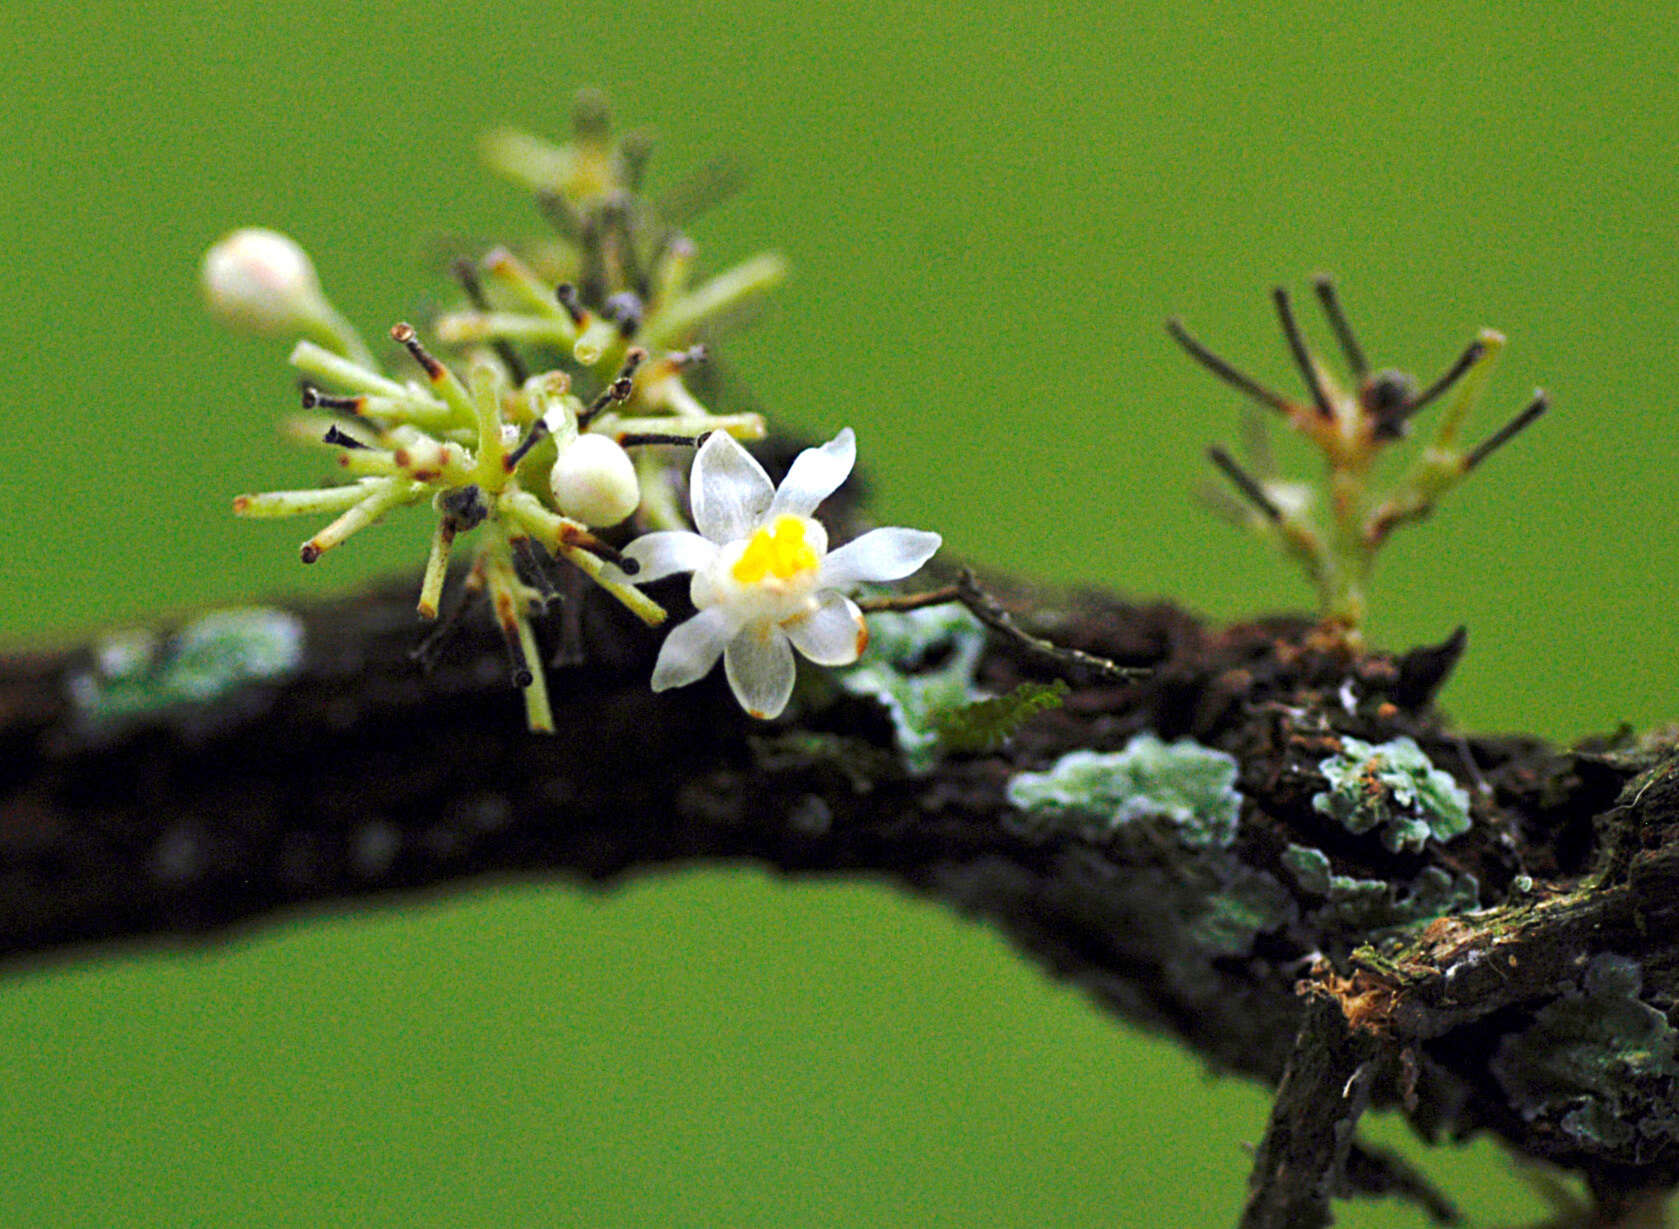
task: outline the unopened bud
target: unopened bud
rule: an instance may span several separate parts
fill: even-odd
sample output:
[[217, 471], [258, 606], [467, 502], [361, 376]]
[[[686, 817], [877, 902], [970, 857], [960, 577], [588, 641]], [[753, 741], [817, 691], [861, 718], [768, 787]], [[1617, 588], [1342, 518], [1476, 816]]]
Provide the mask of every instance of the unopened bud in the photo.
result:
[[640, 503], [639, 483], [634, 465], [624, 448], [605, 435], [585, 433], [562, 448], [551, 473], [551, 489], [560, 512], [590, 527], [608, 527], [624, 521]]
[[267, 336], [296, 336], [310, 333], [333, 312], [323, 295], [313, 264], [304, 249], [290, 237], [269, 229], [247, 228], [232, 232], [206, 251], [201, 268], [201, 285], [210, 312], [223, 324], [238, 331]]

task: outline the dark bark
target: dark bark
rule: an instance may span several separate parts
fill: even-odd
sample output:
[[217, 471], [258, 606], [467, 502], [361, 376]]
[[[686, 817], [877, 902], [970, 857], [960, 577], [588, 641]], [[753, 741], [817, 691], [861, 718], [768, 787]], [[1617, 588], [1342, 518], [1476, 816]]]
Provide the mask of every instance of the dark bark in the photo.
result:
[[1331, 1223], [1330, 1205], [1338, 1180], [1343, 1176], [1360, 1116], [1368, 1106], [1377, 1047], [1371, 1034], [1351, 1028], [1338, 1002], [1329, 996], [1315, 996], [1306, 1002], [1298, 1037], [1283, 1072], [1265, 1136], [1255, 1158], [1249, 1198], [1240, 1229], [1317, 1229]]
[[[1555, 750], [1534, 739], [1459, 737], [1429, 705], [1461, 643], [1405, 656], [1346, 653], [1294, 618], [1216, 629], [1169, 605], [1133, 605], [1100, 595], [1002, 593], [1030, 632], [1152, 674], [1137, 682], [1075, 680], [1064, 707], [1034, 718], [1000, 754], [950, 757], [922, 776], [903, 769], [885, 711], [873, 701], [814, 686], [781, 724], [759, 725], [740, 714], [719, 677], [661, 696], [646, 687], [658, 637], [597, 601], [583, 612], [585, 663], [551, 671], [558, 735], [526, 734], [498, 638], [471, 617], [424, 675], [410, 658], [419, 636], [407, 581], [351, 600], [300, 606], [304, 657], [289, 673], [198, 701], [92, 721], [71, 680], [92, 669], [93, 648], [0, 660], [0, 952], [15, 962], [82, 957], [117, 943], [192, 943], [300, 906], [352, 907], [378, 895], [550, 874], [601, 885], [672, 862], [752, 859], [789, 873], [866, 874], [993, 921], [1036, 959], [1124, 1017], [1170, 1034], [1219, 1069], [1283, 1087], [1246, 1223], [1271, 1226], [1300, 1191], [1393, 1190], [1445, 1207], [1413, 1174], [1351, 1144], [1355, 1105], [1401, 1105], [1426, 1138], [1492, 1131], [1521, 1153], [1582, 1172], [1607, 1207], [1638, 1204], [1679, 1179], [1679, 1063], [1666, 1021], [1679, 973], [1679, 763], [1664, 744]], [[1113, 750], [1144, 729], [1226, 751], [1240, 763], [1241, 827], [1228, 851], [1188, 853], [1145, 822], [1098, 839], [1024, 824], [1003, 794], [1010, 775], [1079, 748]], [[1456, 840], [1398, 853], [1313, 809], [1326, 783], [1319, 766], [1346, 734], [1375, 742], [1408, 734], [1474, 795], [1472, 829]], [[1386, 883], [1401, 898], [1428, 868], [1474, 878], [1480, 900], [1364, 926], [1284, 868], [1290, 845], [1322, 851], [1337, 876]], [[995, 635], [978, 672], [996, 692], [1064, 668], [1018, 641]], [[1276, 899], [1234, 939], [1206, 937], [1247, 884]], [[1312, 1105], [1359, 1070], [1344, 1116], [1308, 1124], [1289, 1107]]]

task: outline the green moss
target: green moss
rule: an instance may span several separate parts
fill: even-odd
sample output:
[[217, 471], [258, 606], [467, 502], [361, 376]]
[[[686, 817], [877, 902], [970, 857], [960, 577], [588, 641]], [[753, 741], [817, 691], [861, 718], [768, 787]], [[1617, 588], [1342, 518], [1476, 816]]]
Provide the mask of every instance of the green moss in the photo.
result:
[[1579, 987], [1542, 1008], [1528, 1029], [1504, 1040], [1491, 1068], [1513, 1103], [1529, 1121], [1545, 1119], [1588, 1150], [1627, 1153], [1636, 1161], [1679, 1138], [1679, 1038], [1663, 1013], [1641, 1001], [1641, 971], [1635, 960], [1604, 954], [1591, 961]]
[[1037, 826], [1070, 831], [1091, 840], [1102, 840], [1135, 821], [1150, 819], [1168, 823], [1179, 843], [1187, 849], [1228, 848], [1236, 836], [1242, 799], [1235, 787], [1239, 767], [1233, 757], [1185, 738], [1169, 745], [1146, 731], [1133, 737], [1122, 751], [1107, 753], [1079, 750], [1064, 755], [1044, 773], [1019, 773], [1007, 783], [1006, 798]]
[[1223, 890], [1204, 896], [1186, 919], [1188, 933], [1192, 941], [1212, 956], [1242, 956], [1249, 953], [1258, 934], [1279, 928], [1295, 915], [1293, 900], [1282, 884], [1269, 875], [1242, 867], [1232, 883]]
[[940, 751], [977, 753], [995, 750], [1002, 745], [1023, 723], [1036, 714], [1060, 707], [1070, 688], [1064, 681], [1057, 679], [1048, 684], [1030, 681], [1021, 683], [1005, 695], [975, 701], [957, 708], [932, 713]]
[[84, 721], [93, 726], [104, 726], [179, 706], [207, 704], [247, 683], [281, 678], [291, 672], [303, 658], [303, 624], [294, 616], [278, 609], [255, 607], [211, 612], [164, 638], [143, 630], [114, 633], [97, 645], [94, 668], [74, 673], [67, 683]]
[[897, 744], [908, 766], [917, 773], [931, 768], [939, 751], [939, 716], [986, 698], [974, 685], [974, 675], [984, 644], [983, 626], [966, 609], [951, 604], [901, 613], [884, 612], [870, 616], [870, 644], [857, 665], [836, 672], [837, 681], [849, 692], [874, 698], [884, 706], [894, 725]]
[[1342, 752], [1321, 762], [1319, 767], [1331, 787], [1312, 798], [1315, 809], [1340, 821], [1349, 831], [1360, 834], [1379, 829], [1382, 842], [1389, 850], [1421, 849], [1430, 838], [1446, 842], [1464, 833], [1470, 827], [1469, 796], [1448, 774], [1434, 767], [1420, 747], [1409, 737], [1401, 737], [1375, 746], [1351, 737], [1342, 738]]

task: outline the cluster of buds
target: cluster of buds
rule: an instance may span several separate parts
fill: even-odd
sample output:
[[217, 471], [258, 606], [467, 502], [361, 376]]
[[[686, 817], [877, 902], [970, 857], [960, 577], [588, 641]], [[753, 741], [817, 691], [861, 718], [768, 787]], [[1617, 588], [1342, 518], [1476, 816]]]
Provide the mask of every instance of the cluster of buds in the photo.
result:
[[695, 288], [689, 285], [694, 246], [637, 191], [646, 143], [615, 140], [600, 104], [588, 97], [578, 104], [572, 142], [557, 147], [503, 133], [490, 143], [493, 164], [538, 190], [545, 214], [561, 224], [559, 238], [522, 257], [503, 247], [453, 265], [464, 304], [433, 322], [428, 331], [459, 358], [436, 357], [408, 323], [390, 329], [393, 360], [409, 367], [407, 377], [390, 372], [324, 294], [311, 259], [295, 241], [272, 230], [241, 229], [216, 244], [203, 259], [202, 284], [211, 314], [239, 331], [294, 340], [291, 363], [303, 375], [302, 413], [288, 420], [286, 432], [300, 442], [333, 450], [342, 485], [238, 496], [234, 513], [255, 518], [313, 515], [332, 518], [300, 546], [307, 564], [397, 507], [428, 501], [436, 519], [417, 607], [422, 618], [437, 619], [456, 537], [476, 529], [477, 549], [464, 583], [468, 594], [486, 594], [508, 646], [513, 682], [523, 690], [530, 728], [550, 731], [553, 721], [533, 622], [585, 576], [651, 626], [664, 622], [666, 612], [631, 583], [639, 566], [601, 535], [688, 529], [679, 494], [688, 449], [715, 434], [761, 439], [766, 425], [756, 413], [712, 414], [683, 379], [707, 354], [700, 340], [720, 319], [767, 291], [783, 274], [781, 259], [764, 255]]
[[[1340, 640], [1357, 645], [1366, 608], [1366, 591], [1378, 551], [1396, 527], [1426, 517], [1447, 492], [1469, 476], [1493, 453], [1544, 413], [1549, 403], [1542, 390], [1504, 426], [1471, 448], [1461, 441], [1463, 426], [1482, 393], [1506, 339], [1495, 330], [1483, 330], [1441, 376], [1424, 388], [1403, 372], [1371, 369], [1343, 311], [1331, 280], [1319, 277], [1315, 290], [1344, 359], [1352, 387], [1344, 389], [1305, 344], [1284, 288], [1273, 295], [1284, 338], [1310, 394], [1307, 403], [1291, 399], [1262, 384], [1203, 346], [1174, 319], [1167, 330], [1196, 361], [1253, 401], [1280, 416], [1324, 455], [1328, 473], [1317, 484], [1279, 477], [1269, 449], [1263, 419], [1249, 435], [1246, 467], [1221, 448], [1208, 449], [1211, 460], [1245, 500], [1220, 503], [1220, 509], [1300, 561], [1318, 590], [1324, 627]], [[1386, 450], [1408, 437], [1415, 416], [1437, 401], [1445, 403], [1437, 428], [1396, 482], [1384, 487], [1374, 482], [1374, 467]]]

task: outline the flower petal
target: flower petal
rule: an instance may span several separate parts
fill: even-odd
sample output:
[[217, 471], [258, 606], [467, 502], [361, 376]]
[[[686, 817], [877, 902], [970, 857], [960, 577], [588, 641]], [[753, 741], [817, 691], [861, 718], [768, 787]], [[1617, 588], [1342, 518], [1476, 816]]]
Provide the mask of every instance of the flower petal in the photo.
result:
[[852, 601], [835, 591], [830, 591], [824, 595], [818, 608], [805, 616], [781, 624], [795, 648], [808, 659], [822, 666], [844, 666], [857, 660], [868, 641], [868, 628], [860, 609]]
[[771, 520], [783, 514], [806, 518], [810, 517], [818, 505], [836, 490], [850, 474], [855, 463], [856, 451], [854, 432], [847, 426], [834, 439], [819, 447], [804, 450], [799, 453], [775, 494], [766, 518]]
[[720, 545], [748, 537], [763, 519], [774, 495], [774, 486], [761, 466], [733, 437], [722, 431], [712, 431], [698, 451], [691, 471], [690, 502], [696, 527], [708, 540]]
[[938, 533], [893, 527], [873, 530], [831, 552], [822, 560], [818, 583], [823, 587], [843, 587], [861, 582], [898, 580], [908, 576], [920, 568], [940, 547], [942, 539]]
[[721, 608], [713, 608], [701, 612], [673, 628], [662, 645], [651, 681], [652, 690], [656, 692], [693, 683], [711, 671], [724, 648], [737, 633], [739, 625]]
[[632, 575], [609, 565], [606, 577], [611, 580], [635, 584], [644, 584], [683, 572], [699, 571], [710, 563], [718, 549], [716, 545], [698, 534], [686, 531], [654, 531], [635, 538], [623, 548], [622, 556], [639, 564], [639, 570]]
[[787, 637], [776, 624], [759, 623], [748, 627], [728, 642], [724, 655], [725, 671], [736, 698], [751, 716], [768, 720], [780, 715], [790, 698], [795, 678], [795, 667], [792, 649]]

